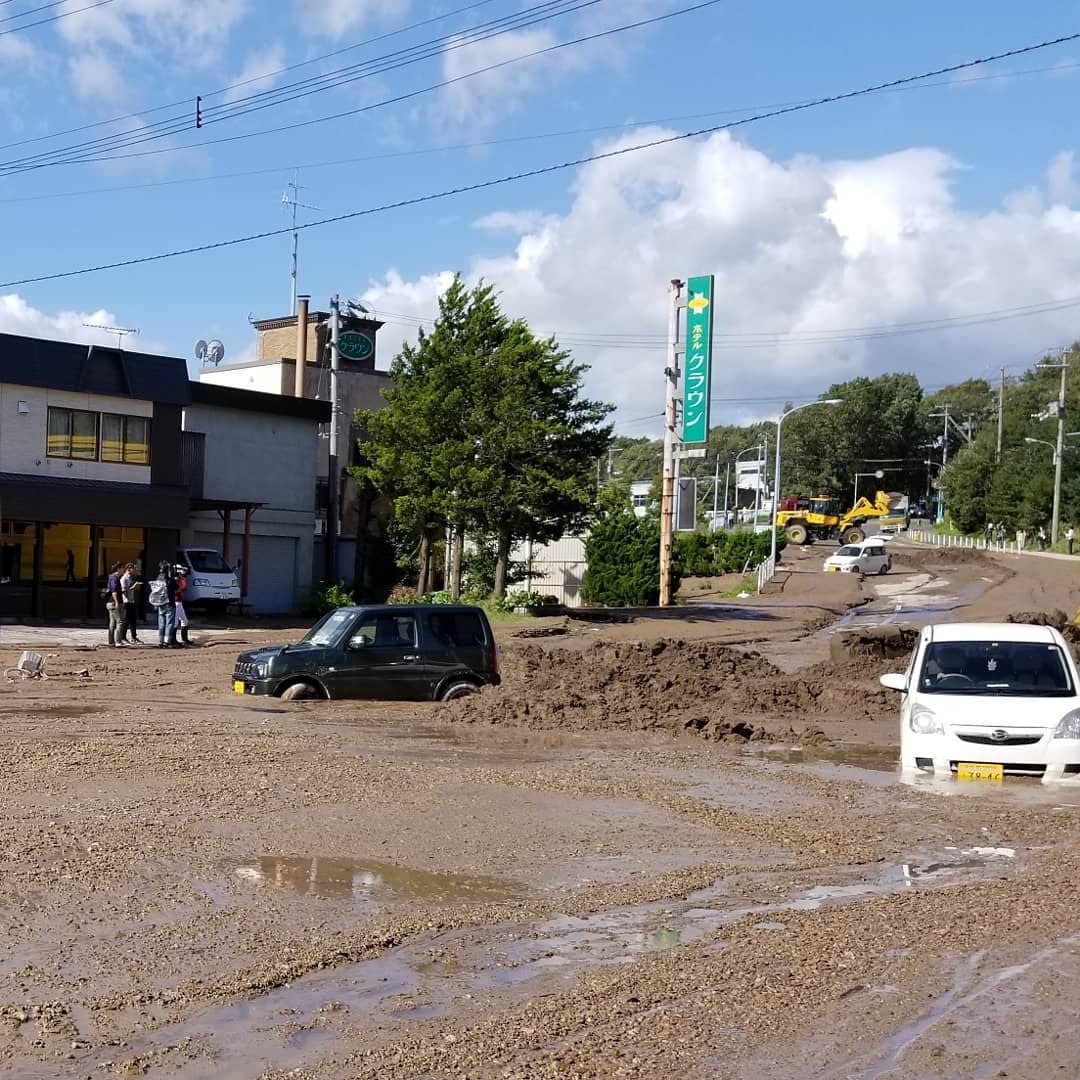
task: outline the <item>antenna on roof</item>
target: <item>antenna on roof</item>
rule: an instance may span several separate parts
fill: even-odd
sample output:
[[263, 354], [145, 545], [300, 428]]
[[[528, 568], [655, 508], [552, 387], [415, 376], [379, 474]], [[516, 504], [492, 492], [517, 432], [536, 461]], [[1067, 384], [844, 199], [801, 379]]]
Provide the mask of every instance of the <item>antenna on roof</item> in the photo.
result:
[[86, 328], [91, 328], [105, 331], [117, 334], [117, 349], [122, 348], [124, 336], [131, 334], [139, 334], [139, 329], [135, 328], [122, 328], [97, 324], [81, 324]]
[[213, 338], [210, 342], [200, 339], [195, 346], [194, 354], [196, 359], [202, 362], [204, 366], [211, 365], [216, 366], [220, 364], [225, 354], [224, 344], [219, 340]]
[[294, 171], [294, 179], [288, 183], [286, 191], [283, 195], [281, 201], [284, 206], [291, 208], [292, 252], [291, 261], [291, 301], [290, 314], [295, 315], [297, 311], [298, 236], [297, 225], [297, 208], [304, 208], [318, 211], [320, 208], [299, 201], [299, 193], [306, 189], [299, 184], [299, 169]]

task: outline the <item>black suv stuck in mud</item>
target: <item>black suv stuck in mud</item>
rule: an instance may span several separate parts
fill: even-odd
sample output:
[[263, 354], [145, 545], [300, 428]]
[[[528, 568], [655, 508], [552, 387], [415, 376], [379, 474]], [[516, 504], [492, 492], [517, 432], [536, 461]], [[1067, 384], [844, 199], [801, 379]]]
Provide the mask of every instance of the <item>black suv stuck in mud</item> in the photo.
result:
[[298, 644], [252, 650], [237, 657], [233, 678], [234, 692], [249, 695], [271, 695], [283, 698], [447, 700], [499, 683], [498, 654], [492, 630], [484, 611], [478, 607], [445, 605], [387, 605], [339, 608], [324, 616]]

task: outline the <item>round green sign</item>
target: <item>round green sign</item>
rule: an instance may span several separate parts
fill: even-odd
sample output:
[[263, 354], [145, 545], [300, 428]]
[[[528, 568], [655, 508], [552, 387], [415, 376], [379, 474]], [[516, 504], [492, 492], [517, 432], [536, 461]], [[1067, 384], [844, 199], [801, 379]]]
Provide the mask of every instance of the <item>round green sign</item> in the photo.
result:
[[339, 334], [338, 347], [340, 355], [346, 358], [357, 361], [366, 359], [374, 353], [374, 346], [372, 340], [365, 334], [355, 331], [348, 331]]

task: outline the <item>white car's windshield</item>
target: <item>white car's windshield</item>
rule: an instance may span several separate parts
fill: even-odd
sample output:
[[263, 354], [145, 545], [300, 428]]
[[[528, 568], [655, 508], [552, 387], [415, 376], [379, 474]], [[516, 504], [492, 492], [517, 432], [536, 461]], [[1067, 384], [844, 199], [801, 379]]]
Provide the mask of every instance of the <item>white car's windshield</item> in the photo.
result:
[[333, 643], [341, 636], [347, 625], [351, 624], [355, 617], [355, 613], [347, 611], [339, 610], [330, 613], [317, 623], [299, 643], [322, 647]]
[[927, 648], [918, 682], [919, 692], [926, 694], [995, 695], [1033, 697], [1072, 697], [1075, 691], [1066, 660], [1057, 645], [1034, 642], [981, 642], [934, 642]]
[[860, 547], [850, 545], [842, 547], [837, 551], [836, 555], [842, 557], [858, 557], [863, 553]]

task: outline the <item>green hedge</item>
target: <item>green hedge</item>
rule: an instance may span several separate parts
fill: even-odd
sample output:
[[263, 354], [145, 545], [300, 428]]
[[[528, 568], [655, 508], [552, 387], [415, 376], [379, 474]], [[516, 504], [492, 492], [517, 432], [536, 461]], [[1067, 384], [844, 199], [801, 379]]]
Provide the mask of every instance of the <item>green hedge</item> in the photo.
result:
[[[742, 573], [747, 567], [754, 568], [770, 555], [770, 533], [733, 530], [712, 533], [686, 533], [677, 535], [675, 549], [676, 568], [680, 577], [706, 577], [724, 573]], [[777, 552], [781, 551], [787, 543], [783, 530], [777, 529]]]

